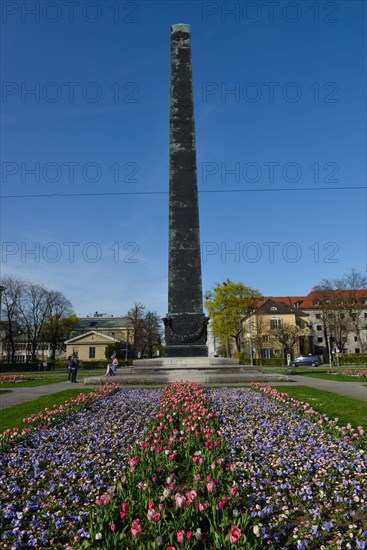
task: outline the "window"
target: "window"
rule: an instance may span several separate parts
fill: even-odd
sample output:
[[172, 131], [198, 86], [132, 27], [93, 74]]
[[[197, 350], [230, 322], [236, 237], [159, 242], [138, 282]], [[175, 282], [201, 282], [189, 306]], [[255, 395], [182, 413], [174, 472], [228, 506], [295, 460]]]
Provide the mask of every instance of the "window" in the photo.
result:
[[317, 340], [318, 343], [322, 343], [323, 342], [323, 338], [322, 337], [318, 337]]
[[90, 359], [94, 359], [95, 357], [95, 347], [89, 347], [89, 357]]
[[357, 336], [354, 336], [354, 342], [357, 342], [358, 340]]
[[264, 359], [271, 359], [273, 356], [273, 351], [272, 349], [262, 348], [261, 351], [261, 357]]
[[270, 327], [273, 331], [274, 330], [278, 329], [282, 327], [282, 320], [280, 319], [275, 318], [270, 320]]
[[314, 302], [313, 300], [313, 305], [315, 306], [319, 306], [320, 305], [320, 301], [319, 300], [315, 300]]
[[269, 342], [269, 335], [264, 335], [263, 340], [265, 342]]
[[363, 297], [361, 300], [361, 302], [364, 306], [365, 305], [367, 304], [367, 298]]
[[316, 314], [316, 319], [321, 319], [321, 314]]
[[364, 318], [367, 318], [367, 313], [364, 313]]
[[270, 308], [270, 311], [277, 311], [277, 307], [273, 306]]
[[360, 353], [360, 349], [359, 348], [355, 348], [355, 353], [358, 354]]
[[73, 347], [73, 354], [78, 357], [79, 352], [79, 348], [77, 347]]
[[322, 331], [322, 326], [321, 325], [317, 325], [316, 327], [317, 331]]

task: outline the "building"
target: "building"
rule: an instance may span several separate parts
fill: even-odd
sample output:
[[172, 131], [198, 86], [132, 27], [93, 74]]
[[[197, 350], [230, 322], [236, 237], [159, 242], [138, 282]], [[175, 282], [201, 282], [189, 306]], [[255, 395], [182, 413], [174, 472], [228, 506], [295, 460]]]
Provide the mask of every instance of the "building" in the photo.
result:
[[126, 351], [126, 342], [132, 343], [134, 334], [133, 326], [129, 317], [117, 317], [109, 316], [97, 313], [92, 317], [80, 318], [77, 325], [74, 328], [70, 339], [65, 342], [66, 348], [66, 355], [76, 354], [81, 361], [91, 361], [106, 360], [105, 354], [106, 348], [109, 344], [118, 343], [124, 343]]
[[267, 298], [259, 303], [257, 308], [243, 319], [243, 350], [246, 354], [255, 358], [260, 362], [264, 359], [283, 358], [284, 362], [288, 362], [298, 355], [306, 355], [314, 352], [313, 337], [313, 332], [310, 326], [309, 315], [305, 312], [286, 303]]
[[314, 333], [314, 344], [315, 352], [319, 355], [328, 355], [330, 350], [333, 353], [354, 354], [367, 353], [367, 289], [363, 290], [315, 290], [304, 296], [270, 297], [275, 302], [286, 303], [295, 308], [300, 308], [309, 315], [309, 321]]

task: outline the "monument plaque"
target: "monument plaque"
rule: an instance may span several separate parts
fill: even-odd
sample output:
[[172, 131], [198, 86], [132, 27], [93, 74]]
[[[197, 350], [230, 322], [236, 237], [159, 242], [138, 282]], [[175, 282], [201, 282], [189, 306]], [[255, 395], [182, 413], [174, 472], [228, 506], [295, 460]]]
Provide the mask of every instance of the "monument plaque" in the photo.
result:
[[194, 111], [191, 50], [191, 40], [190, 25], [179, 24], [171, 26], [171, 62], [170, 118], [169, 239], [168, 311], [165, 322], [166, 357], [208, 357], [208, 350], [206, 345], [207, 333], [207, 318], [203, 312], [199, 218]]

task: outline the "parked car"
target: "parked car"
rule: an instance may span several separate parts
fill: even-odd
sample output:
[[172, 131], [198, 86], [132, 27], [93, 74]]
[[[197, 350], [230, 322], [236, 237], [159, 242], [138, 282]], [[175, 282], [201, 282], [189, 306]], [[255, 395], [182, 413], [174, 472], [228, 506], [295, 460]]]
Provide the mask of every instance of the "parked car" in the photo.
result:
[[291, 366], [294, 367], [312, 365], [310, 366], [316, 367], [320, 365], [320, 358], [316, 355], [308, 355], [306, 356], [300, 356], [291, 361]]

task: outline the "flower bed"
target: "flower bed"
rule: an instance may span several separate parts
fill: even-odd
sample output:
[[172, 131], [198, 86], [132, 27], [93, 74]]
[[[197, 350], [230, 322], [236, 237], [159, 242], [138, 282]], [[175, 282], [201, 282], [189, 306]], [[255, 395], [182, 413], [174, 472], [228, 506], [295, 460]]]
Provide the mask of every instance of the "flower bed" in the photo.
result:
[[322, 427], [288, 410], [284, 405], [249, 389], [211, 391], [215, 411], [221, 416], [223, 436], [230, 446], [231, 463], [235, 468], [235, 474], [243, 504], [247, 506], [262, 538], [264, 547], [277, 548], [317, 549], [324, 548], [367, 548], [367, 460], [363, 451], [358, 451], [351, 445], [326, 433]]
[[248, 528], [249, 517], [242, 507], [232, 473], [228, 466], [225, 442], [219, 428], [218, 418], [210, 409], [210, 404], [202, 388], [196, 384], [173, 384], [163, 395], [159, 412], [155, 416], [147, 437], [129, 460], [129, 468], [118, 484], [114, 498], [102, 493], [97, 502], [100, 507], [94, 519], [90, 542], [83, 543], [82, 548], [157, 548], [161, 546], [165, 549], [188, 548], [226, 548], [238, 543], [242, 549], [247, 537], [251, 548], [260, 547], [256, 544], [255, 536]]
[[330, 370], [329, 369], [328, 374], [339, 375], [344, 375], [359, 378], [367, 378], [367, 369], [345, 369], [347, 370], [338, 371], [334, 371]]
[[129, 390], [119, 392], [98, 401], [77, 413], [65, 415], [56, 425], [36, 430], [28, 440], [17, 442], [9, 452], [0, 456], [0, 485], [2, 489], [0, 518], [1, 548], [14, 548], [39, 547], [66, 548], [71, 543], [89, 536], [89, 511], [94, 508], [96, 499], [100, 493], [111, 492], [123, 473], [132, 447], [138, 442], [146, 430], [150, 418], [155, 412], [159, 402], [160, 391]]
[[23, 424], [29, 425], [21, 430], [17, 428], [5, 430], [0, 436], [0, 450], [7, 449], [10, 445], [30, 437], [35, 430], [46, 428], [67, 418], [71, 414], [79, 412], [88, 407], [97, 401], [105, 398], [115, 393], [120, 387], [116, 384], [110, 384], [97, 389], [87, 394], [81, 393], [75, 398], [71, 398], [67, 400], [60, 406], [54, 405], [53, 410], [46, 407], [44, 411], [41, 411], [37, 414], [32, 414], [30, 417], [23, 419]]
[[204, 390], [197, 384], [174, 384], [165, 390], [124, 390], [104, 398], [75, 414], [54, 417], [63, 420], [45, 427], [43, 417], [29, 440], [16, 442], [11, 451], [2, 455], [0, 465], [0, 485], [3, 491], [0, 516], [0, 548], [50, 547], [67, 550], [88, 549], [211, 549], [219, 548], [309, 550], [367, 548], [367, 460], [363, 450], [353, 446], [361, 444], [362, 434], [352, 443], [335, 436], [335, 422], [313, 414], [309, 405], [296, 403], [272, 388]]
[[341, 437], [347, 442], [351, 441], [360, 448], [367, 449], [367, 441], [363, 427], [358, 426], [356, 431], [349, 423], [347, 426], [338, 426], [339, 419], [337, 418], [331, 419], [326, 415], [314, 410], [310, 404], [302, 402], [290, 397], [286, 392], [280, 392], [275, 388], [265, 384], [253, 383], [250, 385], [270, 398], [275, 400], [291, 410], [317, 424], [334, 436]]
[[41, 379], [41, 377], [33, 375], [17, 374], [10, 374], [6, 375], [0, 375], [0, 384], [17, 383], [29, 381], [37, 380]]

